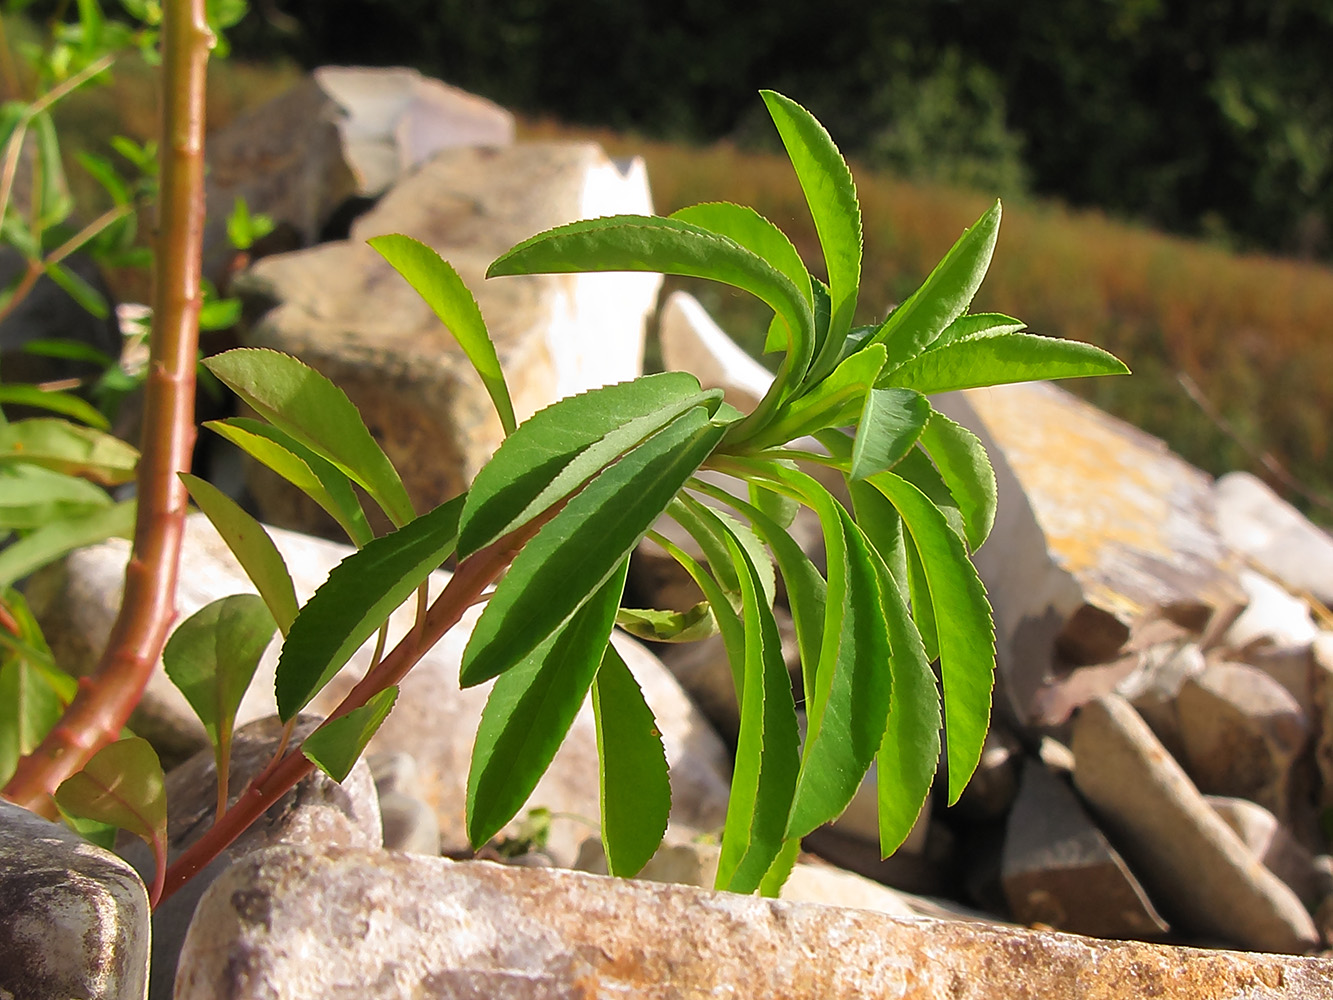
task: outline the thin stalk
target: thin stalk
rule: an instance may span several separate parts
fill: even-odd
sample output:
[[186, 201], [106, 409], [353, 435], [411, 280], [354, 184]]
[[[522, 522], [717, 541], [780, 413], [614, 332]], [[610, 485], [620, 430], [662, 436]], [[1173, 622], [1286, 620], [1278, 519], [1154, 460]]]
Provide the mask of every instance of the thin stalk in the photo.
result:
[[139, 700], [157, 662], [175, 614], [176, 576], [188, 496], [177, 474], [188, 469], [195, 436], [193, 417], [199, 312], [202, 302], [201, 248], [204, 217], [203, 180], [204, 99], [208, 54], [214, 39], [205, 18], [205, 0], [165, 0], [163, 14], [161, 186], [154, 272], [153, 321], [138, 479], [137, 521], [120, 612], [94, 675], [84, 680], [62, 719], [35, 751], [20, 761], [3, 794], [17, 804], [40, 808], [65, 779], [80, 770], [97, 750], [115, 740]]

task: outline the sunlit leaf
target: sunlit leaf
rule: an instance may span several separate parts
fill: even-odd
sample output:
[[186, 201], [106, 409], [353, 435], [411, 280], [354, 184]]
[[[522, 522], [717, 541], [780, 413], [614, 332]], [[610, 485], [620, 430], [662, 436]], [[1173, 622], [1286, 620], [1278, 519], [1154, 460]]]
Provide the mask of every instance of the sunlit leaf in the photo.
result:
[[671, 217], [727, 237], [769, 263], [788, 278], [813, 308], [811, 277], [790, 239], [774, 224], [751, 208], [723, 202], [715, 202], [692, 205], [672, 213]]
[[1126, 374], [1130, 371], [1121, 361], [1101, 349], [1079, 342], [1018, 333], [976, 334], [928, 351], [885, 373], [878, 381], [879, 386], [905, 386], [927, 394], [970, 388], [1036, 380]]
[[335, 781], [344, 781], [369, 743], [392, 709], [398, 694], [398, 686], [390, 686], [374, 695], [363, 705], [338, 718], [327, 721], [305, 739], [301, 746], [302, 753]]
[[975, 335], [1021, 333], [1026, 329], [1026, 324], [1007, 315], [994, 313], [962, 314], [947, 326], [944, 330], [930, 345], [933, 350], [954, 342]]
[[868, 392], [854, 440], [849, 474], [852, 479], [865, 479], [898, 463], [916, 443], [931, 414], [931, 408], [924, 396], [910, 389], [873, 389]]
[[78, 516], [55, 521], [37, 529], [0, 550], [0, 587], [8, 586], [71, 551], [115, 537], [129, 538], [133, 536], [135, 516], [135, 501], [127, 500]]
[[139, 453], [132, 446], [107, 433], [88, 427], [77, 426], [56, 418], [32, 418], [0, 425], [0, 465], [16, 462], [27, 462], [68, 474], [81, 476], [104, 485], [117, 485], [133, 479]]
[[984, 447], [975, 434], [936, 411], [932, 411], [928, 422], [922, 433], [920, 442], [930, 456], [955, 500], [963, 519], [966, 541], [973, 552], [984, 543], [994, 523], [997, 505], [997, 486], [994, 472]]
[[108, 430], [110, 425], [106, 417], [84, 399], [66, 392], [45, 390], [33, 385], [19, 384], [0, 384], [0, 404], [24, 406], [43, 409], [75, 419], [99, 430]]
[[846, 359], [821, 382], [781, 406], [772, 421], [749, 440], [750, 447], [757, 448], [778, 445], [825, 428], [846, 426], [855, 422], [862, 411], [866, 394], [873, 386], [886, 361], [886, 351], [882, 345], [873, 345]]
[[86, 480], [24, 462], [0, 466], [0, 527], [21, 530], [39, 528], [57, 521], [85, 515], [109, 506], [113, 502], [104, 490]]
[[[0, 649], [0, 785], [9, 779], [21, 757], [33, 751], [59, 719], [72, 694], [66, 685], [63, 691], [53, 683], [49, 650], [21, 595], [11, 589], [2, 593], [4, 609], [18, 627], [20, 634], [14, 635], [0, 624], [0, 638], [7, 640]], [[74, 679], [66, 678], [72, 686]]]
[[638, 638], [653, 642], [691, 642], [716, 634], [718, 629], [711, 607], [707, 601], [702, 601], [686, 611], [620, 608], [616, 614], [616, 625]]

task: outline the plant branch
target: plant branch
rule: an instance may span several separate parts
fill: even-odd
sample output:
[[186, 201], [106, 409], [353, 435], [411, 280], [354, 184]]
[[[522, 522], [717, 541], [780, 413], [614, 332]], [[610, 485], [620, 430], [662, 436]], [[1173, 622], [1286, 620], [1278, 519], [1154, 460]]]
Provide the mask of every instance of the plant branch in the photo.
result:
[[175, 613], [175, 585], [188, 494], [176, 473], [188, 470], [194, 439], [194, 378], [202, 291], [200, 259], [204, 218], [203, 179], [204, 102], [207, 58], [214, 39], [205, 18], [205, 0], [166, 0], [163, 15], [163, 132], [159, 218], [154, 271], [153, 321], [138, 479], [139, 498], [133, 548], [127, 569], [121, 609], [95, 673], [83, 682], [60, 722], [33, 753], [21, 760], [3, 795], [28, 808], [41, 807], [62, 781], [78, 771], [97, 750], [116, 739], [139, 699], [158, 660]]

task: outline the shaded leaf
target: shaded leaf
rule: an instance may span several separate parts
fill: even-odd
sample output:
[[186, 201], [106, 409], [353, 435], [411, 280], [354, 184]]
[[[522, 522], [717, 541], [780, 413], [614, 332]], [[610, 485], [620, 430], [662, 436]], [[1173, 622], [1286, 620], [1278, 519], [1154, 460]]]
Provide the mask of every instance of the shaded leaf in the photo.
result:
[[420, 295], [454, 336], [480, 377], [495, 406], [506, 436], [514, 431], [516, 422], [510, 395], [487, 327], [474, 298], [455, 270], [435, 250], [408, 236], [392, 234], [373, 238], [367, 241]]
[[[729, 593], [736, 595], [739, 604], [740, 585], [737, 570], [729, 556], [726, 540], [728, 536], [735, 538], [745, 549], [758, 574], [762, 599], [767, 606], [772, 607], [776, 591], [776, 583], [771, 556], [753, 530], [720, 510], [705, 505], [687, 494], [681, 496], [683, 508], [673, 508], [673, 516], [690, 534], [699, 545], [714, 576]], [[692, 488], [698, 488], [703, 484], [697, 479], [690, 484]]]
[[44, 266], [45, 274], [89, 313], [99, 319], [107, 319], [110, 314], [110, 308], [104, 296], [91, 284], [75, 272], [59, 262], [49, 261]]
[[279, 716], [287, 722], [347, 663], [355, 652], [454, 550], [463, 497], [459, 495], [394, 532], [375, 539], [333, 568], [326, 580], [300, 610], [289, 631], [277, 666], [276, 691]]
[[923, 431], [920, 442], [930, 456], [958, 506], [964, 524], [965, 536], [969, 549], [975, 552], [986, 540], [994, 523], [997, 505], [997, 488], [995, 474], [983, 445], [974, 433], [932, 409], [929, 421]]
[[78, 426], [56, 418], [33, 418], [0, 425], [0, 465], [16, 462], [27, 462], [68, 474], [81, 476], [103, 485], [117, 485], [130, 481], [134, 475], [138, 459], [137, 449], [113, 436], [93, 428]]
[[1127, 374], [1130, 370], [1121, 361], [1101, 349], [1080, 342], [1015, 333], [977, 334], [926, 352], [887, 372], [878, 379], [878, 386], [907, 386], [925, 394], [1027, 381], [1104, 375]]
[[825, 428], [846, 426], [855, 422], [862, 411], [866, 394], [873, 386], [886, 361], [886, 352], [882, 345], [873, 345], [844, 360], [827, 378], [780, 407], [771, 423], [759, 430], [749, 441], [750, 446], [757, 449], [781, 444]]
[[83, 516], [109, 506], [113, 502], [104, 490], [86, 480], [24, 462], [0, 466], [0, 527], [22, 530], [39, 528], [57, 521]]
[[865, 479], [878, 472], [891, 468], [901, 460], [918, 440], [931, 414], [931, 408], [924, 396], [910, 389], [872, 389], [866, 394], [864, 407], [854, 438], [849, 475], [851, 479]]
[[686, 642], [695, 641], [716, 634], [718, 629], [711, 607], [707, 601], [702, 601], [686, 611], [620, 608], [616, 614], [616, 625], [638, 638], [653, 642]]
[[131, 538], [134, 530], [135, 501], [127, 500], [79, 516], [55, 521], [37, 529], [0, 550], [0, 587], [6, 587], [71, 551], [114, 537]]
[[607, 643], [604, 656], [593, 683], [592, 694], [600, 769], [601, 835], [611, 876], [635, 877], [653, 855], [666, 832], [671, 799], [667, 760], [656, 721], [632, 673], [612, 644]]
[[326, 721], [303, 741], [301, 748], [303, 754], [338, 783], [344, 781], [369, 743], [392, 709], [398, 694], [398, 686], [390, 686], [372, 696], [365, 705], [352, 710], [340, 717]]

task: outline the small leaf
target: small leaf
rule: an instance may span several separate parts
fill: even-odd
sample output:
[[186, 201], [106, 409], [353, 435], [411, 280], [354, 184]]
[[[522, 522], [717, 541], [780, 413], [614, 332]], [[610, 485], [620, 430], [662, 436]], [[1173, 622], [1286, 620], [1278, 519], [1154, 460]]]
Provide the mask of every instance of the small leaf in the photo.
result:
[[691, 642], [717, 634], [718, 628], [711, 607], [707, 601], [702, 601], [686, 611], [620, 608], [616, 614], [616, 625], [638, 638], [653, 642]]
[[715, 405], [720, 393], [702, 393], [696, 377], [685, 373], [661, 373], [597, 389], [561, 400], [534, 414], [503, 442], [492, 459], [479, 471], [468, 494], [460, 523], [460, 558], [467, 557], [540, 514], [578, 488], [601, 469], [696, 405]]
[[518, 554], [487, 603], [466, 647], [460, 673], [460, 684], [466, 688], [498, 675], [556, 633], [573, 614], [610, 576], [720, 440], [725, 428], [710, 422], [704, 409], [696, 406], [602, 472], [556, 514]]
[[928, 395], [952, 390], [1036, 380], [1126, 374], [1130, 371], [1122, 362], [1103, 350], [1080, 342], [1022, 334], [997, 333], [975, 335], [926, 352], [887, 372], [876, 382], [880, 387], [905, 386]]
[[348, 477], [336, 466], [275, 427], [252, 419], [235, 417], [206, 423], [206, 427], [232, 443], [294, 485], [330, 514], [357, 548], [364, 546], [374, 535]]
[[44, 269], [47, 276], [85, 310], [98, 319], [107, 319], [110, 314], [110, 308], [104, 296], [97, 289], [75, 272], [58, 262], [50, 261], [45, 264]]
[[855, 422], [862, 411], [866, 394], [873, 386], [886, 361], [886, 352], [882, 345], [874, 345], [847, 358], [821, 382], [785, 403], [777, 412], [772, 422], [746, 442], [754, 449], [775, 446], [826, 428], [846, 426]]
[[986, 540], [994, 523], [997, 505], [997, 488], [995, 475], [983, 444], [975, 434], [933, 409], [929, 421], [923, 431], [920, 442], [930, 456], [957, 503], [965, 527], [965, 538], [971, 551], [975, 552]]
[[58, 521], [81, 517], [112, 505], [112, 501], [103, 489], [83, 479], [25, 463], [14, 463], [0, 467], [0, 528], [23, 530], [40, 528]]
[[454, 550], [463, 496], [457, 497], [390, 534], [375, 539], [333, 568], [328, 577], [299, 612], [288, 633], [277, 668], [276, 689], [278, 712], [284, 722], [294, 717], [350, 659], [355, 652]]
[[661, 843], [667, 827], [671, 796], [667, 761], [656, 721], [632, 673], [610, 642], [593, 684], [592, 695], [600, 766], [601, 832], [610, 875], [633, 878], [644, 867]]
[[109, 195], [115, 205], [126, 205], [133, 199], [129, 187], [108, 159], [83, 151], [76, 153], [76, 159], [84, 169]]
[[284, 560], [262, 525], [225, 494], [206, 481], [187, 473], [179, 473], [180, 477], [194, 501], [206, 515], [255, 586], [278, 629], [286, 636], [298, 612], [298, 604], [292, 581]]
[[861, 269], [862, 243], [861, 214], [854, 183], [848, 166], [823, 126], [800, 105], [773, 91], [761, 91], [761, 95], [778, 130], [796, 173], [811, 212], [824, 254], [832, 303], [832, 316], [824, 347], [811, 372], [811, 379], [822, 377], [822, 368], [832, 369], [855, 312]]
[[131, 538], [134, 530], [135, 501], [127, 500], [76, 517], [55, 521], [37, 529], [0, 550], [0, 587], [6, 587], [73, 550], [100, 542], [110, 537]]
[[[918, 355], [967, 309], [986, 274], [996, 242], [1001, 215], [1001, 208], [998, 200], [974, 225], [965, 232], [915, 292], [891, 314], [870, 338], [871, 343], [883, 343], [888, 347], [890, 363], [898, 364]], [[928, 393], [936, 390], [925, 389], [911, 382], [895, 382]]]
[[162, 891], [166, 861], [166, 799], [163, 772], [156, 753], [147, 741], [137, 737], [129, 737], [110, 744], [94, 755], [81, 771], [64, 781], [53, 796], [61, 810], [72, 815], [106, 823], [125, 830], [145, 840], [151, 848], [156, 864], [156, 876], [150, 891], [150, 900], [155, 904]]
[[506, 436], [514, 431], [516, 422], [510, 395], [487, 327], [474, 298], [455, 270], [435, 250], [410, 237], [394, 234], [372, 238], [368, 242], [420, 295], [454, 336], [480, 377], [495, 406]]
[[71, 475], [78, 475], [104, 485], [118, 485], [133, 479], [139, 455], [136, 449], [111, 435], [91, 428], [77, 426], [56, 418], [32, 418], [0, 425], [0, 464], [15, 462], [28, 462]]
[[19, 384], [0, 384], [0, 404], [24, 406], [43, 409], [76, 419], [98, 430], [109, 430], [110, 424], [106, 417], [84, 399], [66, 392], [46, 390], [33, 385]]
[[352, 710], [340, 717], [326, 721], [303, 741], [301, 748], [303, 754], [338, 783], [344, 781], [369, 743], [392, 709], [398, 694], [398, 686], [390, 686], [372, 696], [365, 705]]
[[474, 848], [486, 842], [517, 814], [549, 766], [585, 698], [602, 661], [624, 585], [627, 564], [624, 559], [607, 581], [580, 607], [562, 629], [497, 678], [479, 722], [468, 779], [467, 822], [469, 839]]
[[[667, 552], [690, 576], [703, 593], [711, 608], [722, 638], [738, 699], [743, 689], [744, 639], [744, 626], [739, 616], [714, 578], [695, 560], [668, 539], [654, 531], [648, 535]], [[668, 513], [673, 513], [683, 505], [678, 498], [668, 508]]]
[[359, 413], [343, 391], [318, 372], [289, 355], [262, 349], [235, 349], [205, 360], [203, 364], [263, 417], [330, 462], [369, 493], [396, 525], [401, 526], [415, 517], [415, 510], [394, 467], [366, 428]]
[[856, 430], [849, 474], [852, 479], [866, 479], [897, 464], [916, 443], [932, 412], [929, 403], [921, 394], [909, 389], [873, 389], [866, 395], [863, 412]]
[[962, 314], [946, 327], [944, 331], [931, 343], [931, 349], [937, 349], [951, 343], [976, 335], [1022, 333], [1026, 328], [1026, 323], [1003, 314], [990, 313]]

